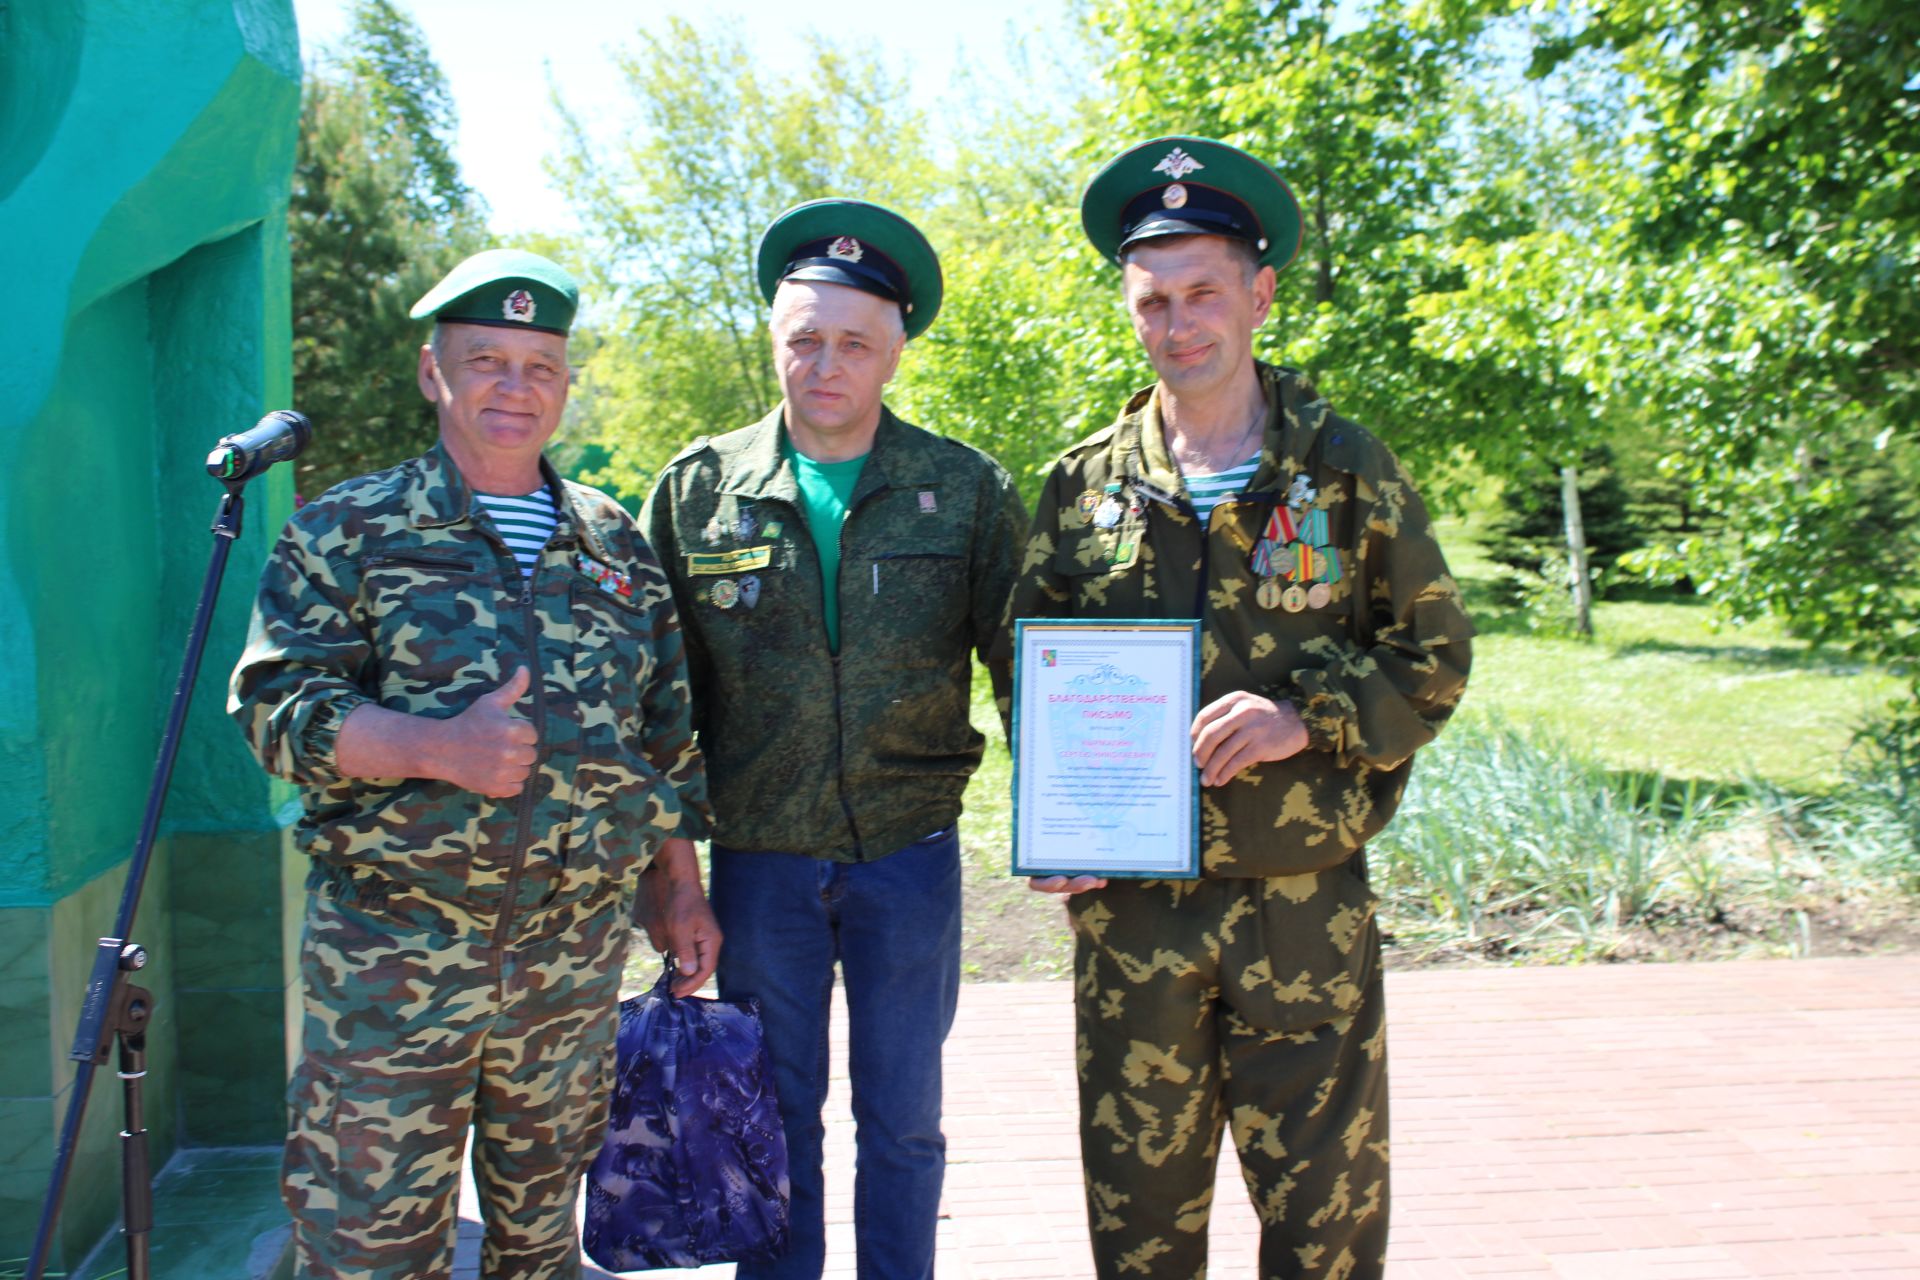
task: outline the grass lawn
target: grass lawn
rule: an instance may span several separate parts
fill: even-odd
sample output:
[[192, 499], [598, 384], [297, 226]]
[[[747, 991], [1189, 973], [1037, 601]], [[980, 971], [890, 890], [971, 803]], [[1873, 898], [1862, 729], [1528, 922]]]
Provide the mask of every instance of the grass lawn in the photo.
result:
[[1728, 781], [1759, 777], [1794, 790], [1827, 790], [1838, 782], [1843, 754], [1862, 720], [1890, 700], [1901, 688], [1895, 678], [1795, 640], [1771, 623], [1735, 628], [1717, 625], [1706, 603], [1692, 600], [1600, 602], [1593, 612], [1595, 636], [1589, 641], [1533, 635], [1518, 611], [1499, 609], [1488, 600], [1493, 568], [1463, 529], [1442, 523], [1442, 538], [1482, 634], [1475, 641], [1474, 668], [1461, 714], [1554, 733], [1611, 768]]

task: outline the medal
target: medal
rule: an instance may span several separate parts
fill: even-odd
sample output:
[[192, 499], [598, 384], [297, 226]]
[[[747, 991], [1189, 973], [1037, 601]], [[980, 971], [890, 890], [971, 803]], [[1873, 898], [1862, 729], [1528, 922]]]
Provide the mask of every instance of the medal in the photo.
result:
[[737, 539], [743, 542], [751, 540], [758, 527], [758, 523], [750, 511], [742, 511], [737, 518], [735, 525], [735, 535]]
[[1282, 601], [1282, 589], [1277, 579], [1269, 577], [1262, 580], [1256, 591], [1256, 600], [1263, 607], [1270, 610], [1279, 606]]
[[1274, 548], [1271, 542], [1263, 538], [1255, 545], [1250, 561], [1250, 567], [1255, 575], [1264, 578], [1274, 576], [1273, 558]]
[[1287, 576], [1293, 574], [1296, 563], [1296, 557], [1292, 546], [1282, 546], [1275, 550], [1272, 560], [1272, 572], [1277, 576]]
[[1295, 509], [1301, 509], [1312, 503], [1317, 496], [1317, 492], [1312, 485], [1310, 476], [1302, 472], [1296, 475], [1289, 488], [1286, 500], [1288, 506]]
[[712, 603], [723, 610], [731, 609], [740, 599], [740, 585], [733, 580], [724, 578], [713, 582], [708, 595]]
[[708, 545], [717, 544], [724, 536], [724, 528], [717, 515], [709, 519], [702, 532], [703, 539]]
[[1306, 591], [1306, 603], [1308, 607], [1316, 610], [1324, 608], [1330, 602], [1331, 596], [1330, 587], [1324, 582], [1316, 582]]
[[1302, 540], [1318, 548], [1325, 548], [1330, 545], [1329, 523], [1326, 511], [1317, 509], [1305, 513], [1300, 522]]
[[576, 568], [605, 592], [625, 597], [631, 597], [633, 590], [630, 578], [582, 553], [577, 553], [576, 558]]
[[757, 576], [753, 574], [748, 574], [739, 579], [738, 584], [739, 601], [747, 608], [751, 609], [755, 607], [760, 596], [761, 584]]
[[770, 539], [778, 538], [782, 528], [781, 522], [777, 520], [772, 520], [767, 523], [763, 531], [764, 536]]
[[1100, 494], [1091, 488], [1081, 494], [1076, 501], [1076, 508], [1084, 524], [1093, 518], [1096, 507], [1100, 504]]
[[1092, 518], [1096, 526], [1103, 529], [1111, 529], [1118, 525], [1124, 509], [1116, 498], [1109, 496], [1100, 503]]
[[1286, 587], [1281, 596], [1282, 606], [1288, 613], [1297, 613], [1303, 611], [1307, 606], [1308, 591], [1296, 583]]

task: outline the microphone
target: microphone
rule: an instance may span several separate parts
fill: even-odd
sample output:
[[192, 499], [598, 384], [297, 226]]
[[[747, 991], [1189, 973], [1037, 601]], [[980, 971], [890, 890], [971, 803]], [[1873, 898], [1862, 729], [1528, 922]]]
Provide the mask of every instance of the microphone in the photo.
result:
[[277, 410], [267, 414], [251, 430], [223, 437], [206, 459], [206, 470], [215, 478], [228, 483], [241, 483], [261, 473], [277, 462], [295, 458], [310, 441], [312, 430], [309, 420], [302, 414], [289, 410]]

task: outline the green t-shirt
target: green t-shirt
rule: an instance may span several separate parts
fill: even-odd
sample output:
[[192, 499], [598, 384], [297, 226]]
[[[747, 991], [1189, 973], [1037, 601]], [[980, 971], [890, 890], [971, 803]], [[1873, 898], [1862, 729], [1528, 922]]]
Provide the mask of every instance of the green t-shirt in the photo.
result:
[[838, 581], [841, 524], [867, 455], [839, 462], [819, 462], [799, 452], [782, 432], [781, 450], [794, 469], [804, 516], [820, 560], [823, 584], [824, 619], [831, 650], [837, 654], [839, 646]]

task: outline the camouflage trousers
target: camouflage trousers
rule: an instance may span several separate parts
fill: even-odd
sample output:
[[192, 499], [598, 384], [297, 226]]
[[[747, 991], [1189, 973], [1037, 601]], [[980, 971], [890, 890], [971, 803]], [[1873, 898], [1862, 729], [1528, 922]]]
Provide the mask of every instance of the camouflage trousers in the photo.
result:
[[405, 926], [315, 892], [309, 896], [302, 951], [304, 1054], [290, 1086], [291, 1122], [283, 1171], [283, 1195], [295, 1221], [296, 1274], [304, 1280], [424, 1280], [451, 1274], [462, 1153], [472, 1130], [472, 1168], [485, 1224], [479, 1275], [487, 1280], [571, 1280], [581, 1274], [574, 1204], [585, 1167], [597, 1151], [610, 1092], [620, 973], [630, 926], [616, 899], [556, 920], [530, 916], [522, 939], [502, 950]]
[[1250, 1196], [1261, 1220], [1260, 1275], [1345, 1280], [1382, 1275], [1388, 1222], [1387, 1086], [1383, 1000], [1372, 896], [1359, 876], [1345, 867], [1315, 874], [1264, 879], [1118, 882], [1070, 900], [1076, 939], [1076, 1016], [1081, 1135], [1091, 1239], [1098, 1276], [1201, 1280], [1207, 1272], [1207, 1234], [1221, 1133], [1230, 1124]]

